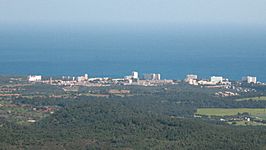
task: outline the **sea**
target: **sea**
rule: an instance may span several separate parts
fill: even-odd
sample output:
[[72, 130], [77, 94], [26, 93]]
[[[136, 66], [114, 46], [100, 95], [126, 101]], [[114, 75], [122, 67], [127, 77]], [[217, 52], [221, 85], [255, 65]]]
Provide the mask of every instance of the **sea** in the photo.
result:
[[148, 73], [160, 73], [163, 79], [175, 79], [179, 80], [184, 79], [186, 74], [197, 74], [201, 79], [206, 79], [212, 76], [222, 76], [234, 80], [241, 80], [242, 77], [247, 75], [256, 76], [259, 81], [266, 82], [266, 29], [250, 27], [230, 27], [226, 26], [206, 27], [190, 27], [184, 26], [178, 27], [155, 27], [151, 28], [147, 27], [105, 27], [100, 27], [41, 27], [13, 27], [0, 29], [0, 75], [31, 75], [56, 76], [75, 76], [82, 75], [86, 73], [91, 77], [109, 77], [118, 78], [130, 75], [132, 71], [137, 71], [141, 74]]

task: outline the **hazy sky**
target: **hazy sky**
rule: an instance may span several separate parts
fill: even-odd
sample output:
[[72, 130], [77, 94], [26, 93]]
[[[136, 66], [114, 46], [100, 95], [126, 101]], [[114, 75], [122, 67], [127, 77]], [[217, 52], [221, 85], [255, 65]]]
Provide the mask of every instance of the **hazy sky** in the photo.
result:
[[161, 24], [229, 24], [252, 25], [262, 26], [266, 24], [266, 0], [0, 0], [0, 24], [47, 24], [49, 25], [66, 23], [71, 24], [82, 24], [86, 25], [95, 24], [146, 24], [152, 23]]

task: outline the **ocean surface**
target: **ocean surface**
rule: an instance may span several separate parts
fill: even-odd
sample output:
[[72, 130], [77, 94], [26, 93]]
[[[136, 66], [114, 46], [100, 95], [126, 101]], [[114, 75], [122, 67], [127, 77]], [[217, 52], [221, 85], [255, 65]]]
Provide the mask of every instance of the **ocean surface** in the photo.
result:
[[149, 29], [127, 28], [123, 29], [117, 28], [78, 29], [66, 28], [32, 28], [0, 29], [0, 75], [23, 75], [38, 74], [48, 76], [79, 75], [88, 73], [90, 77], [122, 77], [129, 74], [133, 71], [137, 71], [141, 74], [146, 73], [161, 73], [163, 79], [183, 79], [185, 75], [190, 73], [197, 74], [202, 78], [207, 78], [213, 75], [221, 75], [228, 78], [236, 80], [240, 80], [242, 76], [250, 75], [257, 76], [259, 81], [266, 82], [266, 30], [262, 29], [244, 28], [231, 28], [227, 27], [221, 28], [191, 28], [181, 27], [179, 28], [159, 29], [155, 28]]

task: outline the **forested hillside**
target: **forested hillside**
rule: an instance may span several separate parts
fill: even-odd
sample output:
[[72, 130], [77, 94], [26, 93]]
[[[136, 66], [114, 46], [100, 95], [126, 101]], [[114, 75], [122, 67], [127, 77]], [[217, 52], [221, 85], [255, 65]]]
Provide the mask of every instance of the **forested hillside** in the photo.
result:
[[188, 118], [187, 119], [178, 117], [181, 112], [186, 113], [190, 115], [194, 113], [193, 109], [182, 107], [176, 107], [169, 103], [165, 103], [155, 97], [135, 97], [125, 98], [113, 97], [108, 99], [88, 97], [80, 97], [79, 99], [66, 101], [67, 103], [64, 108], [53, 114], [30, 126], [20, 126], [9, 122], [3, 123], [0, 129], [1, 149], [16, 149], [20, 148], [25, 149], [148, 149], [241, 149], [261, 149], [266, 146], [266, 129], [263, 127], [237, 127], [224, 124], [220, 122], [205, 122], [198, 119]]

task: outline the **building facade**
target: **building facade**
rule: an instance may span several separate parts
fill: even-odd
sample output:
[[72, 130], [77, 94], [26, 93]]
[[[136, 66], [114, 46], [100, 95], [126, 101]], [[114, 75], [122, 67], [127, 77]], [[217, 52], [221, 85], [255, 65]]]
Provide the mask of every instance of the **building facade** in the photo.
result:
[[134, 71], [132, 73], [132, 78], [134, 79], [138, 79], [139, 77], [138, 72]]
[[151, 74], [144, 74], [144, 80], [161, 80], [161, 76], [162, 75], [153, 73]]
[[28, 76], [28, 81], [30, 82], [34, 82], [41, 81], [42, 80], [42, 76], [38, 75], [30, 76], [32, 75]]
[[212, 76], [211, 78], [211, 82], [215, 83], [219, 83], [223, 82], [223, 77], [219, 76]]
[[186, 76], [185, 81], [187, 82], [191, 80], [197, 80], [198, 78], [198, 76], [193, 74], [189, 74], [187, 75]]
[[257, 83], [257, 78], [253, 76], [245, 76], [247, 77], [243, 77], [242, 80], [243, 81], [249, 83]]

